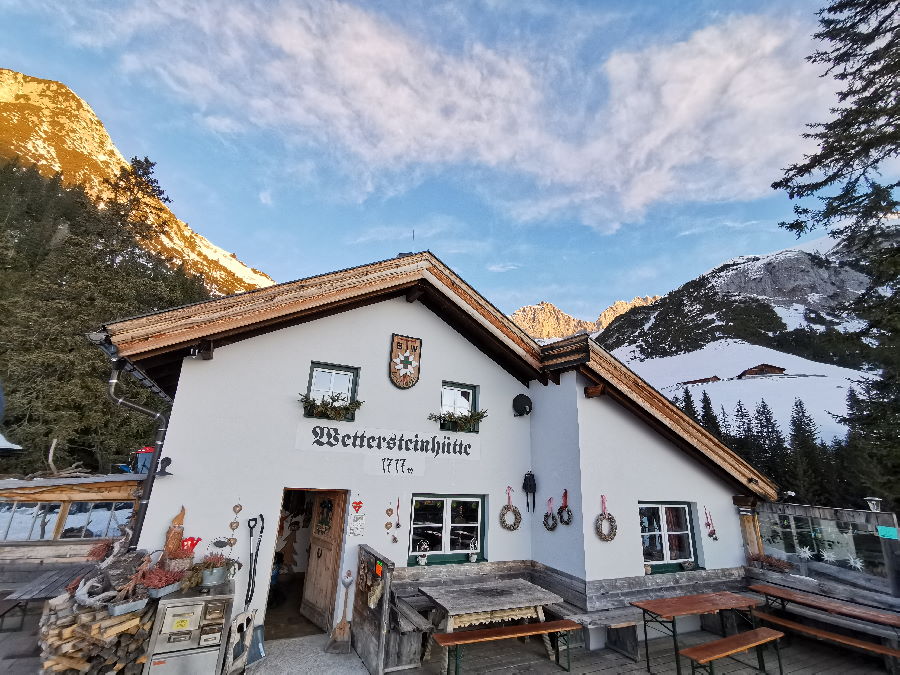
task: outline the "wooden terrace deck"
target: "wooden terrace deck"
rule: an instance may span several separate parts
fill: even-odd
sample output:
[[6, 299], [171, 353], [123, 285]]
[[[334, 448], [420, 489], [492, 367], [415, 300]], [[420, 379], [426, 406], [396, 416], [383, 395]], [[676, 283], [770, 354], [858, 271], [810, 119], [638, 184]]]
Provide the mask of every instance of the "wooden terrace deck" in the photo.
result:
[[[795, 636], [790, 643], [782, 643], [782, 657], [785, 675], [848, 675], [886, 673], [883, 664], [878, 659]], [[553, 674], [565, 672], [549, 660], [540, 639], [532, 639], [525, 644], [517, 639], [471, 645], [464, 648], [463, 673], [540, 673]], [[646, 673], [644, 660], [637, 663], [611, 650], [586, 651], [582, 646], [572, 649], [572, 674], [600, 673], [606, 675], [622, 673]], [[675, 674], [675, 668], [671, 637], [650, 639], [651, 667], [654, 675]], [[746, 667], [728, 658], [716, 662], [716, 673], [742, 674], [759, 673], [755, 668]], [[423, 668], [401, 672], [425, 675], [444, 675], [446, 665], [433, 658]], [[685, 647], [719, 638], [712, 634], [700, 631], [683, 635], [682, 643]], [[767, 672], [778, 673], [774, 651], [769, 649], [766, 653]], [[746, 663], [756, 664], [755, 651], [735, 655]], [[690, 673], [690, 662], [682, 657], [682, 672]]]

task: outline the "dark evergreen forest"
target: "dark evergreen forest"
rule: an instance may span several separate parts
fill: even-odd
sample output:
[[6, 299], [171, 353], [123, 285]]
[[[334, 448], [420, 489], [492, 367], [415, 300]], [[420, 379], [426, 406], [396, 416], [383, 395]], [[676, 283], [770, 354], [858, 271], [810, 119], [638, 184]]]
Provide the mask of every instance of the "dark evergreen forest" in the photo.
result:
[[[0, 379], [6, 392], [6, 414], [1, 427], [7, 438], [25, 449], [18, 457], [0, 460], [0, 473], [28, 473], [47, 469], [46, 456], [53, 439], [57, 439], [54, 464], [60, 468], [79, 461], [89, 470], [107, 472], [112, 464], [128, 461], [131, 452], [153, 441], [153, 420], [115, 407], [105, 394], [110, 367], [107, 357], [84, 336], [109, 321], [209, 298], [202, 279], [188, 274], [144, 249], [140, 241], [156, 236], [154, 205], [167, 198], [153, 176], [153, 161], [136, 159], [107, 185], [109, 199], [99, 207], [78, 187], [64, 187], [59, 176], [44, 177], [33, 167], [14, 162], [0, 163]], [[163, 401], [127, 378], [125, 382], [128, 397], [146, 406], [163, 410]]]

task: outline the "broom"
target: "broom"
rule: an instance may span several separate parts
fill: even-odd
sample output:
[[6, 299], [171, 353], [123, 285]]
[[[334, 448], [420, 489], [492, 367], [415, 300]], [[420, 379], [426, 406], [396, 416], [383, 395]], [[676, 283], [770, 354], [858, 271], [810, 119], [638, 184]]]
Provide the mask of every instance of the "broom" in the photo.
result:
[[344, 601], [341, 620], [333, 630], [329, 641], [325, 648], [325, 652], [337, 654], [349, 653], [351, 648], [351, 641], [350, 624], [347, 620], [347, 611], [349, 587], [353, 582], [353, 576], [351, 571], [347, 570], [345, 575], [341, 580], [345, 590], [344, 597]]

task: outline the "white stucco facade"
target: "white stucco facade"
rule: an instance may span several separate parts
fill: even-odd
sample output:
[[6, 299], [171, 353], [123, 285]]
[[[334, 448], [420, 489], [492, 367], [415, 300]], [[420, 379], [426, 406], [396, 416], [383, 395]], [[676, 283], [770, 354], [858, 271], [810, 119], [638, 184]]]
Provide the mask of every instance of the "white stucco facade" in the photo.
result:
[[[582, 579], [603, 579], [644, 574], [637, 509], [639, 501], [674, 501], [692, 504], [699, 561], [710, 570], [742, 563], [741, 539], [730, 486], [607, 397], [588, 399], [583, 396], [584, 380], [574, 372], [562, 373], [559, 385], [522, 384], [429, 309], [399, 297], [257, 336], [216, 350], [212, 361], [185, 359], [171, 416], [164, 454], [172, 458], [171, 476], [157, 479], [141, 537], [142, 548], [158, 549], [170, 521], [182, 504], [186, 507], [185, 536], [203, 537], [197, 553], [204, 554], [215, 537], [228, 537], [233, 504], [242, 504], [238, 542], [231, 554], [246, 564], [249, 557], [247, 518], [263, 514], [266, 520], [253, 605], [263, 614], [284, 488], [348, 490], [348, 503], [362, 501], [367, 520], [363, 536], [346, 535], [341, 570], [356, 569], [357, 545], [366, 543], [402, 567], [409, 553], [411, 495], [424, 493], [484, 495], [485, 502], [485, 555], [489, 561], [534, 560]], [[379, 474], [382, 454], [376, 448], [312, 449], [312, 428], [323, 425], [340, 428], [342, 433], [387, 430], [452, 437], [474, 443], [473, 455], [413, 456], [414, 474]], [[358, 399], [365, 402], [351, 423], [306, 419], [297, 398], [306, 390], [312, 361], [359, 367]], [[425, 417], [439, 410], [442, 380], [477, 385], [479, 407], [490, 413], [476, 434], [442, 432]], [[393, 333], [422, 339], [421, 373], [418, 383], [407, 391], [396, 388], [388, 379], [388, 354]], [[558, 508], [563, 489], [568, 489], [573, 524], [547, 532], [541, 523], [549, 496]], [[600, 542], [592, 529], [602, 494], [607, 494], [609, 509], [618, 519], [618, 535], [613, 542]], [[513, 500], [524, 516], [521, 528], [513, 533], [498, 526], [498, 511], [506, 501], [506, 485], [514, 487]], [[538, 482], [536, 513], [526, 513], [521, 478], [532, 469]], [[522, 392], [532, 398], [535, 408], [530, 416], [514, 417], [511, 400]], [[402, 529], [385, 531], [386, 510], [399, 501]], [[714, 514], [719, 540], [707, 539], [702, 523], [704, 505]], [[247, 567], [236, 575], [236, 608], [242, 608]]]

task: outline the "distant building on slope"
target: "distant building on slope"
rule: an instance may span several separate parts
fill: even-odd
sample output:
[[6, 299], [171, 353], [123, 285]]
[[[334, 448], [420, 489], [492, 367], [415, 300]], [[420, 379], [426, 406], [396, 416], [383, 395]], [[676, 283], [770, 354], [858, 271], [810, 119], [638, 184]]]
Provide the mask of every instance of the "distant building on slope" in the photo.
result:
[[721, 380], [718, 376], [714, 375], [709, 377], [679, 382], [677, 386], [683, 386], [688, 385], [709, 383], [713, 382], [717, 382]]
[[742, 371], [737, 377], [737, 379], [741, 379], [752, 376], [771, 375], [779, 375], [784, 374], [785, 369], [774, 365], [764, 363]]

